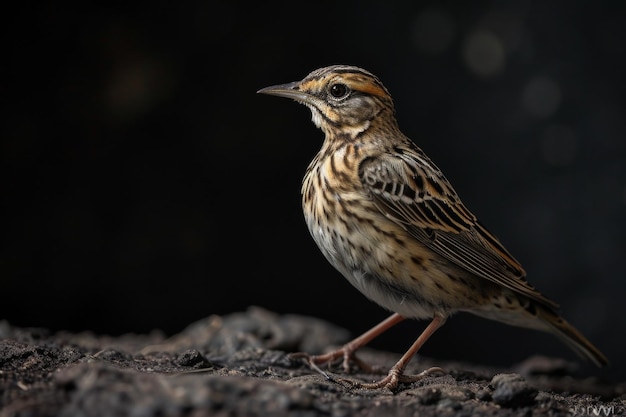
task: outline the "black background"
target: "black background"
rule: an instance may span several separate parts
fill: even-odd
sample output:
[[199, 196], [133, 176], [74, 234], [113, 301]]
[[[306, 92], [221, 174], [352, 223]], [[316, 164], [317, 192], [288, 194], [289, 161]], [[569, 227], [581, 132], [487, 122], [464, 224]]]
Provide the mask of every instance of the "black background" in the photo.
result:
[[[608, 355], [614, 366], [602, 372], [583, 364], [587, 373], [625, 379], [626, 317], [624, 258], [626, 254], [626, 106], [624, 102], [625, 2], [364, 2], [258, 3], [197, 1], [104, 6], [14, 5], [20, 9], [3, 17], [1, 180], [0, 317], [15, 325], [112, 334], [161, 330], [170, 335], [206, 315], [235, 313], [255, 304], [280, 313], [308, 314], [327, 319], [360, 334], [388, 314], [364, 298], [327, 264], [310, 238], [302, 219], [299, 190], [303, 172], [323, 141], [306, 108], [288, 100], [255, 94], [264, 86], [298, 80], [317, 67], [338, 63], [359, 65], [378, 75], [394, 96], [400, 126], [439, 165], [469, 207], [524, 265], [531, 283], [561, 304], [564, 315]], [[566, 347], [550, 336], [461, 314], [452, 318], [422, 349], [425, 355], [507, 366], [536, 353], [576, 359]], [[399, 352], [405, 350], [426, 324], [411, 321], [381, 337], [373, 346]]]

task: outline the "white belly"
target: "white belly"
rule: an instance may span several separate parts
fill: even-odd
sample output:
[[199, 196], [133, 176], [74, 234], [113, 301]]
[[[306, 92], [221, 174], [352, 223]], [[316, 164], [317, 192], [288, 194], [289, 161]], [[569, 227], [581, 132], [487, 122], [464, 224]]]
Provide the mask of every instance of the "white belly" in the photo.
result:
[[333, 229], [327, 230], [316, 225], [309, 224], [309, 229], [314, 240], [327, 260], [356, 288], [364, 295], [384, 308], [408, 318], [423, 319], [431, 319], [434, 313], [440, 309], [425, 300], [412, 289], [408, 289], [394, 284], [395, 280], [386, 279], [379, 276], [372, 265], [376, 265], [376, 249], [372, 248], [365, 256], [361, 256], [358, 250], [343, 241], [339, 236], [339, 232]]

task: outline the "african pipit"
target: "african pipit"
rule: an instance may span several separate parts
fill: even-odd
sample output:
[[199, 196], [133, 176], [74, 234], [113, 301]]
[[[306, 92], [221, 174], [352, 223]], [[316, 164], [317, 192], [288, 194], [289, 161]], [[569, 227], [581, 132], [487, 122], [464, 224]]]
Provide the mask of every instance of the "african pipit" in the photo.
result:
[[344, 369], [348, 370], [350, 361], [369, 369], [354, 353], [383, 332], [406, 318], [431, 320], [429, 325], [383, 379], [377, 382], [359, 384], [365, 388], [395, 388], [399, 382], [417, 380], [437, 368], [412, 376], [404, 374], [405, 367], [427, 339], [455, 312], [463, 311], [509, 324], [549, 332], [557, 336], [575, 351], [600, 366], [608, 363], [606, 357], [559, 314], [557, 304], [544, 296], [526, 281], [522, 267], [492, 233], [488, 231], [464, 204], [438, 167], [399, 129], [391, 96], [378, 78], [366, 70], [354, 66], [336, 65], [314, 70], [301, 81], [260, 89], [259, 93], [291, 98], [311, 109], [313, 123], [324, 132], [325, 139], [321, 148], [308, 167], [302, 185], [302, 203], [306, 223], [313, 238], [328, 261], [360, 292], [394, 314], [367, 332], [335, 351], [315, 356], [303, 354], [313, 368], [343, 358]]

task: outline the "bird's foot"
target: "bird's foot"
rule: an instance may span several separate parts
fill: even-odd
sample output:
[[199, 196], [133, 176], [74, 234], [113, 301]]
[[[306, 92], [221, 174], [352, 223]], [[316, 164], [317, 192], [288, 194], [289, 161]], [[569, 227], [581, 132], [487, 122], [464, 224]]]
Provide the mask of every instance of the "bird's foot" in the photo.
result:
[[382, 378], [381, 380], [370, 383], [366, 383], [350, 379], [342, 378], [336, 379], [337, 382], [344, 383], [352, 388], [363, 389], [386, 389], [393, 391], [397, 388], [400, 383], [412, 383], [437, 374], [442, 375], [446, 374], [446, 371], [439, 367], [432, 367], [421, 372], [421, 373], [414, 375], [409, 375], [403, 374], [401, 370], [394, 367], [389, 371], [386, 377]]
[[311, 368], [321, 374], [328, 379], [332, 379], [329, 374], [320, 368], [320, 365], [327, 365], [328, 368], [340, 359], [342, 359], [342, 367], [345, 373], [350, 373], [352, 363], [359, 369], [367, 373], [383, 373], [382, 369], [378, 367], [370, 365], [357, 357], [355, 351], [345, 346], [327, 353], [319, 355], [313, 355], [303, 352], [291, 353], [288, 358], [295, 359], [303, 359], [309, 366]]

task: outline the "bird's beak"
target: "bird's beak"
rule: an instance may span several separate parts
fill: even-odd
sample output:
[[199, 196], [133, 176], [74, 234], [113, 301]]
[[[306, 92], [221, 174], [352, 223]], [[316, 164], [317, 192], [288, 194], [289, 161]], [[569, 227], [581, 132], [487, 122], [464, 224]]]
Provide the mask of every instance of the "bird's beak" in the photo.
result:
[[290, 83], [266, 87], [259, 90], [256, 92], [263, 94], [278, 96], [292, 99], [302, 103], [306, 103], [311, 101], [311, 95], [298, 90], [300, 82], [293, 82]]

